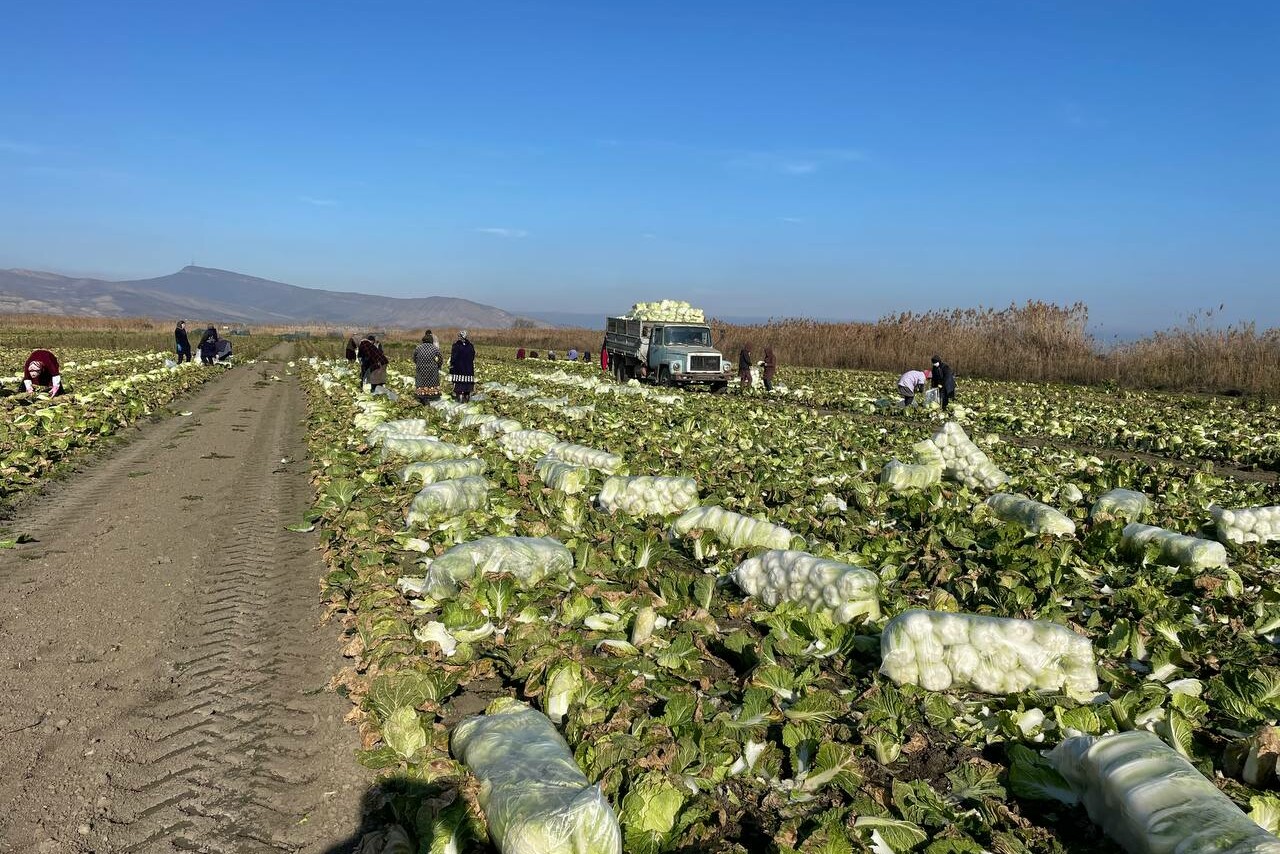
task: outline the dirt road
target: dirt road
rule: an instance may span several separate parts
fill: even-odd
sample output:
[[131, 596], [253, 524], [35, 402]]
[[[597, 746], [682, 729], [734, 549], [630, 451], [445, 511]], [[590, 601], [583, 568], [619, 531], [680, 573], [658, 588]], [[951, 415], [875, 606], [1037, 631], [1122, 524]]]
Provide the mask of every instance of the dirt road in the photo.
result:
[[236, 368], [175, 406], [193, 413], [149, 425], [127, 446], [29, 503], [10, 526], [38, 541], [0, 554], [0, 852], [338, 852], [348, 850], [360, 827], [361, 803], [372, 777], [355, 763], [356, 733], [340, 721], [350, 703], [322, 689], [340, 664], [335, 627], [319, 627], [318, 580], [325, 571], [313, 536], [287, 532], [309, 505], [303, 426], [305, 402], [298, 384], [283, 372], [284, 346], [271, 352], [276, 361]]

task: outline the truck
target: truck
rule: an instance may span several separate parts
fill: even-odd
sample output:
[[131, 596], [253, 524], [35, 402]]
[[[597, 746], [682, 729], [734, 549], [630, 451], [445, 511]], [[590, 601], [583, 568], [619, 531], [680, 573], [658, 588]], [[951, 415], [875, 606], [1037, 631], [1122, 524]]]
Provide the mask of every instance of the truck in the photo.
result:
[[702, 312], [679, 303], [683, 310], [661, 310], [665, 303], [654, 304], [637, 303], [629, 314], [605, 317], [605, 344], [609, 368], [620, 383], [633, 379], [668, 387], [708, 386], [713, 393], [723, 392], [734, 377], [734, 368], [713, 345], [711, 328], [702, 320]]

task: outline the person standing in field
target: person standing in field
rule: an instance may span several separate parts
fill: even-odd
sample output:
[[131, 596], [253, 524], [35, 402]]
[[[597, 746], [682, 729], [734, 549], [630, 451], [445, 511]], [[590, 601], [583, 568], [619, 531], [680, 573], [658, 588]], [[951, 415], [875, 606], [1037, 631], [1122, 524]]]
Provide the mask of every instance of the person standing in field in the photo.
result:
[[215, 361], [218, 338], [218, 334], [215, 326], [210, 326], [204, 331], [198, 346], [202, 365], [212, 365]]
[[64, 393], [58, 359], [50, 350], [39, 349], [32, 352], [25, 361], [23, 370], [22, 389], [29, 394], [41, 390], [47, 390], [51, 397]]
[[174, 333], [178, 364], [191, 361], [192, 357], [191, 346], [185, 324], [185, 320], [179, 320], [176, 326]]
[[358, 346], [353, 334], [349, 335], [345, 347], [344, 355], [349, 364], [357, 360]]
[[602, 372], [608, 372], [609, 368], [609, 356], [606, 347], [607, 341], [603, 341], [600, 350], [600, 366]]
[[740, 350], [738, 362], [740, 385], [743, 390], [749, 389], [751, 383], [751, 365], [752, 361], [751, 352], [751, 346], [749, 343], [744, 345]]
[[522, 347], [517, 349], [516, 354], [516, 360], [524, 360], [526, 357], [526, 349]]
[[475, 380], [474, 370], [475, 350], [466, 330], [460, 330], [457, 338], [451, 347], [450, 368], [450, 378], [454, 400], [460, 402], [469, 402], [474, 388]]
[[897, 389], [902, 398], [904, 406], [909, 406], [913, 403], [915, 395], [924, 391], [926, 380], [926, 374], [919, 370], [913, 369], [903, 373], [898, 382]]
[[930, 376], [931, 387], [940, 389], [940, 400], [943, 410], [947, 409], [950, 401], [956, 397], [956, 386], [954, 373], [949, 365], [942, 361], [939, 355], [933, 355], [931, 362], [932, 369]]
[[764, 387], [767, 392], [772, 391], [773, 386], [772, 384], [776, 375], [777, 363], [776, 356], [771, 346], [766, 346], [763, 352], [764, 360], [763, 379]]
[[371, 394], [386, 383], [388, 360], [374, 334], [370, 332], [358, 346], [358, 354], [362, 367], [362, 384], [368, 382]]
[[431, 330], [426, 330], [420, 343], [414, 351], [413, 358], [415, 365], [416, 395], [420, 403], [429, 403], [441, 399], [440, 378], [440, 371], [442, 364], [442, 353]]

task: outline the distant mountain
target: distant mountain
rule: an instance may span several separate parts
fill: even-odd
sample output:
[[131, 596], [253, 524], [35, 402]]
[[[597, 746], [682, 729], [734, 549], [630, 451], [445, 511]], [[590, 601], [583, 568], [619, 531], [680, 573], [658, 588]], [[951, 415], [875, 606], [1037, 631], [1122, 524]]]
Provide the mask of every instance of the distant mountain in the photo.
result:
[[279, 325], [326, 325], [345, 328], [416, 328], [434, 325], [442, 327], [504, 328], [525, 324], [544, 328], [551, 324], [464, 299], [445, 297], [399, 298], [301, 287], [223, 270], [188, 265], [177, 273], [152, 279], [117, 281], [68, 277], [46, 272], [22, 270], [0, 270], [0, 312], [52, 314], [99, 317], [133, 316], [171, 319], [190, 318], [203, 322], [257, 323]]

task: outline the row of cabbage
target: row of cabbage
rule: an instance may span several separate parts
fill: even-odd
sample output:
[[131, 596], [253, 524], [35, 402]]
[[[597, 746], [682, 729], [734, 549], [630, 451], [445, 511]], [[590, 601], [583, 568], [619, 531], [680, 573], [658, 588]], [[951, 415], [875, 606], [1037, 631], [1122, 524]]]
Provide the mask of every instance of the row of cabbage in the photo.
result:
[[[836, 828], [815, 820], [817, 806], [810, 801], [820, 799], [806, 787], [812, 787], [814, 777], [824, 781], [820, 791], [828, 798], [821, 802], [827, 807], [833, 806], [827, 790], [832, 780], [843, 781], [853, 791], [845, 792], [845, 809], [845, 825], [850, 824], [849, 799], [874, 790], [867, 779], [870, 775], [860, 770], [868, 756], [885, 768], [892, 769], [900, 765], [910, 752], [912, 739], [908, 738], [913, 711], [918, 722], [928, 724], [933, 736], [957, 749], [994, 737], [1000, 741], [1026, 741], [1034, 743], [1071, 731], [1100, 732], [1108, 722], [1115, 726], [1120, 719], [1116, 709], [1125, 710], [1140, 703], [1145, 705], [1137, 716], [1143, 726], [1155, 728], [1170, 721], [1186, 721], [1200, 718], [1197, 723], [1208, 723], [1206, 713], [1189, 715], [1187, 709], [1199, 710], [1188, 697], [1212, 710], [1216, 705], [1211, 690], [1205, 700], [1199, 699], [1206, 694], [1203, 684], [1195, 691], [1187, 684], [1177, 684], [1178, 691], [1166, 687], [1186, 680], [1172, 678], [1192, 664], [1184, 657], [1176, 658], [1167, 654], [1157, 658], [1142, 646], [1157, 638], [1168, 639], [1168, 625], [1163, 632], [1144, 624], [1144, 619], [1136, 620], [1137, 625], [1127, 620], [1109, 627], [1111, 632], [1099, 632], [1105, 614], [1088, 607], [1064, 615], [1059, 598], [1065, 580], [1082, 587], [1087, 584], [1092, 587], [1092, 599], [1099, 599], [1110, 593], [1105, 582], [1097, 583], [1108, 574], [1118, 580], [1121, 575], [1142, 568], [1141, 560], [1126, 559], [1109, 568], [1092, 566], [1058, 544], [1051, 545], [1027, 539], [1011, 530], [1011, 526], [987, 526], [976, 523], [972, 507], [979, 502], [965, 487], [952, 493], [938, 484], [931, 485], [915, 494], [894, 495], [893, 491], [877, 487], [868, 472], [867, 459], [843, 447], [839, 432], [839, 421], [814, 416], [812, 425], [797, 425], [794, 419], [784, 425], [779, 423], [779, 435], [791, 442], [799, 442], [811, 466], [792, 465], [788, 472], [788, 489], [779, 489], [780, 484], [757, 480], [739, 484], [736, 479], [738, 472], [734, 457], [748, 457], [746, 464], [755, 471], [769, 475], [769, 455], [761, 445], [768, 440], [757, 433], [748, 443], [737, 437], [730, 446], [732, 456], [710, 460], [716, 474], [706, 480], [715, 484], [717, 495], [709, 496], [718, 502], [720, 512], [737, 525], [724, 506], [735, 506], [741, 510], [750, 510], [748, 499], [765, 500], [774, 506], [767, 508], [774, 519], [765, 524], [777, 527], [776, 520], [800, 517], [802, 524], [792, 524], [799, 534], [817, 550], [839, 548], [847, 555], [851, 546], [858, 551], [860, 561], [876, 568], [893, 602], [888, 612], [901, 614], [914, 605], [930, 605], [937, 611], [957, 611], [962, 604], [973, 610], [1012, 614], [1042, 611], [1038, 616], [1057, 617], [1067, 616], [1106, 642], [1099, 645], [1103, 660], [1099, 673], [1109, 689], [1104, 705], [1096, 701], [1084, 704], [1066, 700], [1046, 708], [1022, 708], [1030, 702], [1025, 696], [1003, 697], [998, 704], [987, 701], [980, 707], [960, 698], [935, 692], [921, 692], [909, 686], [899, 689], [879, 681], [868, 667], [867, 654], [869, 650], [863, 639], [874, 637], [867, 629], [831, 621], [831, 613], [819, 611], [816, 615], [807, 608], [791, 610], [786, 606], [767, 613], [753, 610], [749, 601], [744, 604], [754, 621], [731, 632], [725, 631], [718, 626], [713, 630], [704, 623], [705, 632], [691, 634], [689, 644], [680, 644], [680, 655], [673, 654], [667, 646], [662, 646], [650, 665], [658, 673], [666, 674], [662, 662], [672, 665], [685, 659], [684, 652], [717, 661], [736, 670], [744, 666], [738, 657], [763, 647], [769, 649], [768, 661], [755, 660], [752, 666], [746, 669], [748, 676], [747, 688], [738, 685], [736, 697], [742, 704], [741, 709], [756, 708], [761, 699], [768, 699], [768, 709], [759, 709], [762, 718], [758, 723], [761, 740], [741, 742], [736, 759], [731, 749], [723, 753], [727, 770], [747, 764], [747, 772], [753, 772], [762, 760], [767, 772], [754, 779], [755, 783], [765, 782], [764, 789], [771, 792], [786, 791], [790, 815], [785, 809], [770, 821], [792, 822], [791, 831], [783, 832], [783, 836], [793, 832], [804, 838], [804, 844], [839, 833], [864, 842], [879, 831], [866, 830], [876, 822], [864, 822], [860, 833], [856, 819], [852, 819], [852, 826]], [[652, 522], [640, 524], [647, 529], [643, 533], [613, 525], [613, 518], [588, 509], [582, 498], [550, 489], [543, 491], [528, 488], [542, 475], [519, 466], [513, 467], [501, 452], [485, 465], [503, 469], [508, 487], [504, 497], [497, 500], [498, 507], [491, 506], [483, 511], [478, 508], [469, 512], [479, 515], [484, 527], [494, 530], [506, 529], [523, 533], [539, 533], [539, 526], [552, 527], [559, 522], [567, 532], [563, 538], [579, 559], [573, 571], [580, 574], [584, 562], [589, 566], [599, 564], [603, 570], [609, 563], [625, 582], [627, 573], [639, 569], [652, 570], [657, 564], [661, 578], [666, 580], [671, 599], [678, 600], [684, 598], [699, 607], [693, 609], [693, 616], [702, 611], [708, 615], [713, 623], [731, 618], [734, 605], [732, 596], [727, 606], [714, 585], [697, 584], [709, 577], [696, 574], [701, 569], [712, 569], [716, 574], [729, 575], [725, 560], [740, 568], [751, 563], [742, 550], [719, 546], [703, 547], [702, 537], [691, 538], [693, 543], [681, 538], [671, 539], [671, 526], [665, 521], [656, 527]], [[565, 420], [550, 409], [543, 411], [530, 408], [526, 403], [537, 395], [508, 394], [496, 390], [492, 400], [483, 402], [490, 412], [454, 412], [455, 418], [434, 425], [439, 428], [449, 427], [463, 431], [475, 430], [477, 438], [487, 424], [521, 419], [534, 425], [528, 429], [551, 428], [545, 431], [571, 429], [572, 435], [553, 437], [570, 439], [582, 447], [603, 444], [600, 439], [619, 435], [620, 431], [630, 431], [629, 435], [660, 439], [652, 443], [627, 442], [625, 448], [650, 448], [649, 460], [628, 458], [627, 464], [635, 471], [642, 465], [663, 464], [668, 471], [674, 461], [686, 465], [689, 457], [695, 457], [716, 447], [724, 448], [724, 436], [706, 435], [708, 431], [690, 428], [689, 413], [672, 414], [671, 407], [646, 407], [642, 409], [631, 402], [616, 408], [598, 409], [587, 419]], [[593, 644], [584, 647], [581, 637], [571, 637], [565, 648], [576, 648], [578, 653], [567, 656], [588, 676], [575, 678], [561, 677], [559, 681], [575, 684], [580, 680], [589, 686], [596, 685], [595, 668], [600, 666], [599, 655], [617, 655], [626, 663], [637, 665], [631, 659], [649, 659], [643, 646], [633, 642], [638, 636], [647, 643], [653, 641], [652, 626], [662, 621], [669, 626], [673, 617], [661, 614], [661, 608], [657, 608], [652, 616], [646, 616], [652, 607], [620, 608], [614, 603], [606, 610], [605, 601], [593, 600], [585, 607], [580, 598], [569, 596], [574, 605], [569, 610], [571, 616], [582, 616], [583, 621], [577, 628], [591, 632], [612, 633], [618, 637], [596, 636]], [[1078, 505], [1088, 491], [1097, 494], [1101, 488], [1111, 486], [1115, 479], [1136, 473], [1115, 470], [1124, 467], [1067, 454], [1053, 463], [1055, 468], [1070, 468], [1072, 481], [1065, 484], [1061, 472], [1046, 470], [1044, 455], [1040, 455], [1035, 461], [1040, 467], [1033, 477], [1023, 477], [1021, 485], [1031, 490], [1052, 491]], [[934, 787], [963, 791], [965, 783], [958, 777], [987, 779], [988, 774], [998, 781], [1001, 771], [997, 768], [983, 768], [980, 763], [962, 763], [957, 779], [900, 779], [896, 774], [892, 786], [896, 809], [874, 817], [893, 824], [894, 832], [905, 833], [905, 838], [920, 841], [915, 835], [916, 830], [929, 827], [929, 822], [918, 816], [916, 808], [908, 809], [897, 801], [897, 797], [918, 807], [921, 802], [933, 803], [928, 793], [939, 794]], [[722, 805], [726, 791], [741, 799], [743, 793], [737, 788], [746, 783], [736, 775], [725, 775], [716, 780], [717, 773], [726, 769], [711, 771], [708, 778], [716, 785], [698, 784], [699, 776], [664, 774], [665, 782], [680, 781], [698, 792], [692, 798], [685, 796], [677, 799], [691, 810], [706, 797]], [[977, 563], [990, 563], [986, 568], [1000, 588], [1011, 593], [991, 601], [991, 590], [955, 583], [937, 584], [939, 575], [953, 571], [967, 562], [967, 558], [982, 552], [979, 539], [991, 554], [989, 558], [977, 558]], [[637, 791], [659, 785], [653, 777], [645, 776], [643, 781], [632, 779], [614, 765], [603, 766], [609, 770], [602, 774], [597, 772], [603, 767], [593, 762], [583, 762], [592, 777], [602, 779], [607, 790], [621, 795], [624, 805], [634, 786]], [[1121, 553], [1119, 525], [1103, 521], [1085, 536], [1081, 551], [1095, 551], [1101, 545], [1106, 559], [1114, 559]], [[464, 637], [459, 643], [455, 630], [465, 625], [455, 609], [442, 615], [438, 623], [452, 634], [455, 655], [474, 655], [474, 645], [479, 641], [483, 647], [489, 635], [479, 639], [464, 633], [477, 630], [498, 632], [496, 627], [462, 628]], [[787, 743], [798, 738], [796, 727], [799, 722], [810, 723], [816, 721], [838, 728], [854, 726], [856, 738], [826, 741], [821, 737], [829, 727], [819, 726], [820, 734], [818, 738], [793, 745]], [[579, 760], [598, 754], [599, 740], [593, 736], [585, 741], [574, 741], [575, 729], [581, 728], [581, 734], [591, 734], [593, 725], [607, 724], [608, 721], [576, 720], [571, 713], [566, 724], [570, 740], [578, 744]], [[539, 677], [547, 678], [545, 669], [539, 674], [536, 666], [527, 673], [517, 667], [502, 676], [528, 695], [536, 698], [542, 690]], [[698, 403], [703, 410], [721, 408], [741, 419], [763, 422], [763, 412], [744, 408], [744, 401], [728, 403], [704, 396]], [[1214, 592], [1227, 589], [1231, 598], [1248, 597], [1248, 591], [1239, 589], [1252, 566], [1228, 571], [1214, 577], [1218, 583]], [[476, 533], [477, 518], [452, 520], [436, 530], [426, 542], [442, 537], [464, 536]], [[940, 566], [929, 566], [920, 557], [922, 552], [927, 555], [930, 546], [941, 546], [943, 551], [958, 552], [958, 560], [938, 562]], [[1198, 492], [1216, 492], [1218, 500], [1224, 500], [1229, 493], [1224, 484], [1208, 482], [1207, 476], [1204, 481], [1182, 485]], [[1018, 557], [1033, 565], [1019, 572], [999, 572], [1001, 558]], [[797, 672], [786, 673], [786, 664], [796, 664], [792, 658], [810, 660], [812, 666], [799, 670], [801, 675], [811, 668], [819, 671], [808, 679], [797, 677]], [[956, 816], [966, 814], [963, 801], [945, 810], [939, 807], [927, 812], [931, 820], [937, 821], [940, 815]], [[835, 764], [822, 766], [832, 774], [824, 778], [824, 771], [810, 773], [813, 762], [805, 763], [806, 751]], [[703, 524], [710, 528], [717, 527], [713, 518], [678, 524], [680, 518], [675, 516], [676, 528], [684, 527], [687, 532], [704, 531], [693, 524]], [[972, 653], [972, 644], [966, 654], [964, 644], [949, 644], [943, 651], [943, 655], [950, 655], [953, 661]], [[865, 433], [858, 437], [867, 445], [878, 444], [880, 448], [866, 448], [873, 453], [883, 450], [883, 446], [893, 442]], [[1112, 660], [1121, 648], [1133, 658], [1127, 671], [1115, 668]], [[1003, 832], [1000, 828], [988, 825], [985, 829], [975, 828], [971, 838], [986, 836], [987, 841]], [[1037, 591], [1035, 581], [1058, 580], [1058, 590]], [[1181, 745], [1176, 736], [1186, 729], [1168, 722], [1169, 739]], [[541, 448], [532, 445], [513, 448], [517, 457], [521, 451], [529, 451], [531, 462]], [[870, 694], [870, 700], [864, 705], [849, 702], [847, 698], [859, 693]], [[600, 547], [602, 528], [610, 534], [607, 541], [612, 548], [602, 556]], [[815, 503], [807, 500], [820, 487], [832, 490]], [[652, 429], [656, 418], [666, 418], [660, 438]], [[732, 637], [732, 645], [720, 648], [705, 639], [712, 635], [721, 643]], [[1158, 672], [1159, 679], [1149, 680], [1140, 678], [1138, 670], [1149, 667], [1148, 676]], [[704, 411], [697, 413], [698, 424], [702, 425], [716, 413]], [[1068, 508], [1068, 512], [1085, 517], [1080, 521], [1087, 521], [1087, 508]], [[1169, 476], [1165, 471], [1144, 472], [1145, 477], [1157, 479]], [[591, 575], [585, 589], [593, 583], [599, 585], [608, 575]], [[705, 697], [697, 696], [694, 704], [703, 718]], [[585, 648], [593, 654], [584, 668], [579, 656]], [[886, 626], [878, 646], [894, 635]], [[804, 474], [804, 468], [816, 468], [824, 472], [820, 475]], [[352, 591], [343, 589], [348, 606], [353, 605]], [[936, 572], [932, 580], [922, 577], [926, 568]], [[510, 642], [513, 626], [503, 633], [504, 642]], [[524, 388], [532, 377], [525, 377], [526, 383], [508, 383], [514, 387]], [[1016, 449], [1008, 449], [1011, 457], [1026, 456]], [[591, 612], [584, 615], [572, 614], [573, 610], [585, 608]], [[665, 699], [651, 704], [651, 708], [662, 709]], [[560, 610], [550, 620], [564, 617], [563, 601]], [[838, 672], [825, 672], [828, 664], [838, 666]], [[717, 428], [729, 428], [730, 422], [715, 422]], [[904, 544], [899, 541], [910, 535], [916, 542]], [[861, 785], [852, 785], [852, 776], [859, 776]], [[1048, 686], [1024, 686], [1024, 691], [1036, 687], [1043, 691]], [[815, 709], [812, 719], [806, 710], [811, 704]], [[714, 511], [704, 507], [700, 512], [712, 516]], [[1019, 685], [1008, 685], [1007, 690], [1019, 691]], [[1109, 720], [1102, 720], [1108, 715], [1099, 713], [1099, 707], [1110, 714]], [[564, 692], [559, 692], [557, 703], [563, 703]], [[928, 618], [932, 621], [950, 619], [940, 616]], [[1032, 552], [1040, 552], [1033, 563], [1030, 559]], [[1050, 594], [1037, 602], [1037, 593]], [[573, 627], [561, 623], [564, 631], [572, 631]], [[576, 708], [577, 703], [564, 703], [566, 708]], [[743, 486], [743, 495], [735, 491], [736, 486]], [[623, 558], [624, 568], [620, 569], [617, 558]], [[694, 577], [695, 583], [687, 584], [686, 577]], [[464, 428], [460, 424], [468, 418], [471, 422]], [[558, 591], [561, 601], [569, 594]], [[1064, 486], [1071, 486], [1076, 494], [1072, 495]], [[756, 786], [746, 785], [746, 790], [758, 790]], [[725, 838], [724, 844], [729, 847], [733, 840]], [[682, 585], [685, 589], [682, 596], [677, 592]], [[626, 758], [613, 757], [616, 764]], [[732, 689], [722, 696], [734, 696]], [[362, 609], [355, 604], [355, 611], [358, 615]], [[1092, 715], [1092, 727], [1077, 725], [1090, 723]], [[1006, 463], [1006, 467], [1013, 471], [1014, 465]], [[870, 684], [857, 685], [858, 679]], [[530, 509], [537, 512], [528, 519]], [[741, 513], [737, 519], [746, 518], [747, 514]], [[966, 636], [971, 636], [973, 631], [966, 629]], [[1185, 499], [1177, 504], [1186, 507]], [[768, 532], [760, 536], [767, 541]], [[554, 380], [549, 379], [543, 382], [554, 384]], [[773, 472], [780, 481], [781, 473]], [[334, 381], [336, 387], [342, 387], [340, 382]], [[850, 503], [855, 507], [852, 511], [848, 510]], [[782, 732], [770, 732], [778, 727]], [[544, 470], [551, 467], [543, 462]], [[906, 530], [911, 522], [913, 530]], [[354, 581], [358, 574], [346, 581]], [[345, 567], [340, 573], [350, 572]], [[754, 695], [753, 690], [764, 691]], [[770, 620], [779, 621], [771, 626]], [[684, 809], [675, 811], [683, 815]], [[977, 688], [973, 683], [967, 688]], [[1159, 666], [1152, 669], [1153, 662]], [[734, 433], [727, 429], [721, 432]], [[576, 403], [564, 405], [586, 405]], [[532, 613], [524, 615], [532, 618]]]

